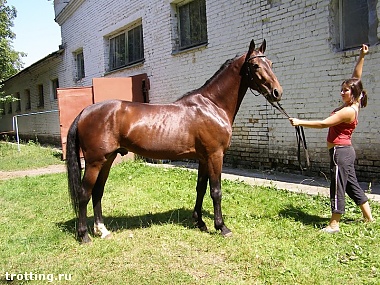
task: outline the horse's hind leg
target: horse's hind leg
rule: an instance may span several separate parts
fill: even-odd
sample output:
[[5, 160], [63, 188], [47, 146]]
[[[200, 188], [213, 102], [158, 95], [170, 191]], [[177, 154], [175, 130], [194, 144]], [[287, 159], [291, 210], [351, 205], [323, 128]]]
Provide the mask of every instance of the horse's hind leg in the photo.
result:
[[196, 202], [193, 213], [193, 218], [196, 224], [201, 231], [208, 231], [207, 227], [203, 220], [202, 219], [202, 206], [204, 197], [207, 189], [208, 179], [208, 175], [207, 164], [200, 162], [199, 163], [198, 172], [198, 176], [196, 189], [197, 193]]
[[103, 196], [104, 191], [104, 187], [110, 171], [113, 162], [117, 154], [113, 154], [106, 162], [103, 166], [99, 174], [92, 193], [92, 199], [94, 214], [94, 234], [101, 236], [101, 238], [111, 238], [111, 233], [107, 229], [104, 224], [102, 212], [101, 200]]
[[92, 242], [88, 234], [87, 223], [87, 206], [89, 201], [91, 197], [92, 191], [97, 179], [101, 165], [95, 165], [91, 166], [86, 164], [85, 171], [82, 181], [81, 191], [78, 196], [79, 204], [78, 223], [78, 227], [77, 232], [79, 241], [83, 243]]

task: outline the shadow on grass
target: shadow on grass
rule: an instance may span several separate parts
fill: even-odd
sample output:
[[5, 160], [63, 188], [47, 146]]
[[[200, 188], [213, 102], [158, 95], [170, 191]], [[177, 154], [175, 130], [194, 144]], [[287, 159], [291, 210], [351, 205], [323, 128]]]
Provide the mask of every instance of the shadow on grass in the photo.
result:
[[[124, 230], [129, 229], [147, 228], [153, 225], [176, 224], [182, 226], [186, 228], [196, 228], [193, 222], [192, 216], [193, 210], [181, 208], [159, 213], [148, 213], [143, 215], [135, 216], [104, 216], [104, 222], [108, 230], [112, 232], [120, 231]], [[56, 226], [63, 231], [71, 234], [76, 235], [76, 217], [67, 221], [63, 222], [56, 223]], [[93, 217], [88, 217], [87, 222], [88, 228], [91, 235], [93, 234], [93, 224], [94, 222]], [[210, 213], [203, 211], [203, 217], [207, 217], [213, 219], [213, 217]]]
[[288, 205], [287, 207], [279, 212], [279, 216], [303, 223], [305, 225], [311, 225], [317, 228], [325, 226], [327, 224], [325, 223], [329, 221], [329, 218], [324, 218], [316, 215], [312, 215], [302, 210], [297, 208], [292, 205]]

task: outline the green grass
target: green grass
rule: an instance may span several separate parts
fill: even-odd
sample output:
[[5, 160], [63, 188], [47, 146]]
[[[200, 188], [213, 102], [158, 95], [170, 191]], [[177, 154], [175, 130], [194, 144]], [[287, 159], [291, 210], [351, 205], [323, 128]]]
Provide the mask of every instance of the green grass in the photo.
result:
[[[104, 240], [94, 237], [92, 245], [79, 245], [75, 239], [75, 222], [68, 197], [65, 173], [0, 181], [0, 282], [4, 282], [6, 272], [11, 273], [60, 274], [64, 274], [72, 280], [58, 282], [64, 284], [379, 284], [380, 272], [379, 223], [365, 224], [360, 222], [360, 210], [348, 200], [347, 213], [342, 221], [340, 234], [330, 235], [318, 232], [329, 221], [329, 202], [326, 197], [298, 194], [270, 187], [253, 187], [240, 181], [223, 180], [223, 198], [222, 207], [226, 225], [233, 231], [233, 238], [224, 238], [213, 229], [213, 212], [211, 198], [207, 194], [204, 203], [204, 216], [211, 233], [204, 233], [193, 227], [191, 216], [195, 200], [196, 172], [173, 168], [152, 167], [141, 163], [128, 162], [112, 168], [103, 200], [103, 210], [106, 224], [113, 233], [112, 239]], [[379, 217], [380, 207], [376, 202], [370, 202], [374, 216]], [[89, 227], [93, 223], [92, 210], [89, 205]], [[32, 281], [24, 284], [45, 284], [48, 282]], [[17, 281], [9, 284], [23, 284], [23, 281]]]
[[20, 151], [18, 151], [18, 147], [16, 143], [12, 143], [8, 142], [0, 141], [0, 171], [9, 171], [31, 169], [48, 166], [48, 165], [61, 164], [63, 163], [61, 159], [62, 153], [58, 150], [51, 147], [43, 147], [38, 143], [31, 141], [25, 144], [20, 144]]

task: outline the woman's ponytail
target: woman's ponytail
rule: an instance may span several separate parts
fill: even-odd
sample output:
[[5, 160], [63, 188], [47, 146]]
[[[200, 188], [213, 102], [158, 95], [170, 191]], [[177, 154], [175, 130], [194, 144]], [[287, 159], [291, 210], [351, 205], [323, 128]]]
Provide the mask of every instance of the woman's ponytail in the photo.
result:
[[367, 92], [366, 90], [362, 90], [361, 94], [359, 98], [360, 98], [360, 103], [359, 101], [360, 107], [364, 107], [363, 108], [367, 106], [367, 102], [368, 98]]

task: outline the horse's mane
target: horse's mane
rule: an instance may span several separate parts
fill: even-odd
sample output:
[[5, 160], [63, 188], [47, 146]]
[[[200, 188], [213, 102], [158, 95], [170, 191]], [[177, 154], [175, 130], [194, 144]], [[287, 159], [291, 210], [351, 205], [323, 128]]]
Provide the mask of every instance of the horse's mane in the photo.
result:
[[242, 55], [237, 54], [234, 58], [226, 60], [226, 62], [222, 64], [220, 68], [215, 72], [213, 76], [206, 81], [202, 86], [198, 88], [193, 90], [186, 93], [177, 100], [177, 101], [185, 97], [195, 93], [198, 93], [198, 91], [207, 85], [223, 71], [233, 62]]

